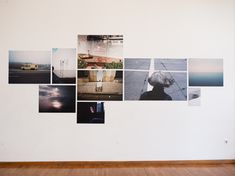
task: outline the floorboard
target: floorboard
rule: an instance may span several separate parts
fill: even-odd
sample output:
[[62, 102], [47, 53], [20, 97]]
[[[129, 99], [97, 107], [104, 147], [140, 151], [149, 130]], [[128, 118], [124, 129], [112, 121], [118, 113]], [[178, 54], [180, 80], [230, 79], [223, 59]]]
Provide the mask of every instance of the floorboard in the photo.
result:
[[29, 165], [17, 167], [0, 167], [0, 176], [235, 176], [235, 164], [217, 164], [213, 165], [171, 165], [167, 166], [167, 165], [162, 166], [150, 167], [115, 167], [83, 168], [74, 166], [72, 167], [63, 167], [63, 165], [59, 167], [53, 167], [39, 166], [35, 167]]

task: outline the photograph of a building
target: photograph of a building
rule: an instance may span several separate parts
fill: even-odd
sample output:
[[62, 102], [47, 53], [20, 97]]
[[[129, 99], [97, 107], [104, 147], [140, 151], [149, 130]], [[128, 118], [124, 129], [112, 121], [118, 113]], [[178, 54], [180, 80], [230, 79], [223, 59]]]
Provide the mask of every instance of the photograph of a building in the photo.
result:
[[78, 50], [77, 59], [77, 64], [78, 62], [77, 68], [80, 69], [122, 69], [123, 67], [123, 36], [121, 35], [78, 35], [78, 43], [77, 52]]
[[9, 53], [9, 76], [8, 76], [10, 85], [11, 84], [33, 84], [46, 83], [50, 83], [51, 58], [51, 52], [49, 51], [28, 51], [14, 50], [10, 50]]
[[80, 100], [119, 100], [119, 101], [123, 99], [123, 73], [122, 71], [112, 70], [80, 70], [78, 71], [77, 80], [77, 99]]
[[68, 83], [75, 84], [76, 80], [76, 49], [74, 48], [53, 48], [52, 51], [52, 83], [60, 84], [61, 83], [65, 84]]

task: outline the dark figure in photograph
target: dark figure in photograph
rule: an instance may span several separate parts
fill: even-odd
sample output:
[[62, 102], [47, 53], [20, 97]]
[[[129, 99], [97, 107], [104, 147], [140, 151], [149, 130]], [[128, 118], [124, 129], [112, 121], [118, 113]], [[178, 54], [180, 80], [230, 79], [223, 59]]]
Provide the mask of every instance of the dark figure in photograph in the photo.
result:
[[153, 89], [150, 91], [145, 92], [140, 96], [140, 100], [172, 100], [172, 97], [169, 95], [165, 93], [164, 88], [167, 87], [171, 86], [174, 82], [174, 80], [173, 79], [168, 77], [166, 74], [159, 72], [154, 72], [148, 79], [148, 83], [153, 86]]
[[78, 108], [77, 123], [104, 123], [104, 103], [102, 102], [79, 102], [77, 108]]

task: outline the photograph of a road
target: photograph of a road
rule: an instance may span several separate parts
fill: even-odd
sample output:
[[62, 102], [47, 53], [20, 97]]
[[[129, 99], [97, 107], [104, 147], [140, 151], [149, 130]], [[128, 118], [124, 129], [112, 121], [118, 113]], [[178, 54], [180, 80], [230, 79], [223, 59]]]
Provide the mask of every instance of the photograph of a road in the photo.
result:
[[[126, 58], [124, 62], [125, 70], [125, 86], [124, 84], [125, 91], [124, 100], [162, 100], [183, 101], [187, 101], [187, 59], [167, 59], [145, 58]], [[159, 90], [163, 91], [159, 97]], [[160, 82], [162, 82], [169, 82], [166, 84]], [[152, 79], [153, 80], [157, 83], [153, 83]]]
[[12, 50], [10, 51], [9, 52], [9, 84], [39, 84], [50, 83], [51, 65], [51, 52], [49, 51], [24, 51]]

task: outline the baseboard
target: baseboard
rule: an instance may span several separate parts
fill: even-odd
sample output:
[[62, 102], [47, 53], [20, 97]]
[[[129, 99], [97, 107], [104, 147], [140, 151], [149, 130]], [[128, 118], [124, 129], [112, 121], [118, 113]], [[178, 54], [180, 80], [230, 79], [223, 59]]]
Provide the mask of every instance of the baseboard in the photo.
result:
[[119, 168], [124, 167], [157, 167], [172, 166], [199, 165], [210, 165], [231, 164], [235, 164], [235, 160], [229, 160], [190, 160], [160, 161], [64, 161], [38, 162], [0, 162], [0, 168], [13, 167], [15, 168], [20, 167], [44, 167], [57, 168], [62, 167], [62, 168], [66, 167], [83, 168], [102, 168], [106, 167], [108, 168], [115, 167]]

